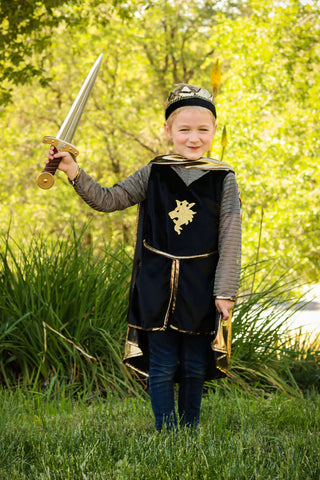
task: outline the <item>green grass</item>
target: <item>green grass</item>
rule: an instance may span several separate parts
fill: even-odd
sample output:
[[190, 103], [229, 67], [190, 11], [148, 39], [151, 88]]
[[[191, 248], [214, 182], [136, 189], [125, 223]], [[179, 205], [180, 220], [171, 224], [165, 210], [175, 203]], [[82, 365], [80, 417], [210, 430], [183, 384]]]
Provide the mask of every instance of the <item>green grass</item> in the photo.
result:
[[227, 393], [218, 388], [215, 392], [211, 391], [206, 394], [203, 401], [200, 426], [198, 432], [181, 430], [177, 433], [156, 432], [153, 425], [153, 417], [149, 401], [139, 397], [122, 399], [109, 395], [103, 400], [98, 398], [84, 399], [74, 402], [63, 396], [50, 400], [45, 396], [32, 394], [19, 390], [14, 393], [8, 391], [0, 391], [0, 478], [14, 480], [30, 479], [93, 480], [112, 479], [137, 480], [208, 479], [239, 480], [246, 479], [277, 480], [318, 480], [320, 476], [320, 419], [319, 396], [315, 395], [308, 398], [289, 398], [283, 394], [261, 395], [250, 396], [232, 389]]

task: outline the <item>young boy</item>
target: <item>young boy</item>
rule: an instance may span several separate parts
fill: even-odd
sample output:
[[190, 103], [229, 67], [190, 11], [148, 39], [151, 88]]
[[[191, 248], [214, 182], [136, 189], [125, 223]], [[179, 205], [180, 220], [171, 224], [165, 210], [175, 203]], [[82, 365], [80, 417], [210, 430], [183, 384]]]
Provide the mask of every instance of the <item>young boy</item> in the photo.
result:
[[103, 187], [89, 177], [75, 162], [72, 156], [67, 152], [54, 153], [51, 147], [47, 159], [60, 158], [59, 169], [65, 172], [77, 193], [95, 210], [107, 212], [124, 209], [135, 204], [139, 204], [139, 218], [128, 315], [128, 333], [125, 358], [127, 364], [138, 371], [149, 375], [149, 389], [157, 429], [161, 430], [164, 423], [169, 429], [177, 426], [174, 396], [174, 382], [179, 381], [178, 411], [180, 424], [194, 426], [198, 425], [203, 386], [206, 379], [219, 376], [211, 345], [217, 329], [217, 312], [226, 320], [231, 313], [239, 284], [241, 239], [240, 205], [237, 185], [232, 168], [227, 164], [204, 157], [209, 150], [216, 131], [216, 109], [208, 90], [191, 85], [181, 84], [171, 92], [166, 105], [164, 129], [174, 148], [174, 154], [158, 157], [126, 179], [110, 188]]

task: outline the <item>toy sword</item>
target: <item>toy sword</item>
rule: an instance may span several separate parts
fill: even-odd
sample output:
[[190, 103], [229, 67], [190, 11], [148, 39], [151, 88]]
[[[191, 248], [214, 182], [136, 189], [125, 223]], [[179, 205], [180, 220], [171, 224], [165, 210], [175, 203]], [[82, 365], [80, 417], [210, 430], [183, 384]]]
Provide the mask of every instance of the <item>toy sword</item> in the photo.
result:
[[[103, 54], [100, 54], [90, 71], [79, 92], [75, 100], [56, 137], [49, 136], [45, 136], [42, 141], [52, 145], [55, 147], [55, 151], [68, 151], [75, 157], [80, 153], [71, 142], [75, 132], [95, 81], [102, 61]], [[60, 159], [55, 159], [49, 162], [43, 171], [37, 176], [37, 183], [40, 188], [45, 189], [51, 188], [54, 183], [54, 175], [60, 162]]]

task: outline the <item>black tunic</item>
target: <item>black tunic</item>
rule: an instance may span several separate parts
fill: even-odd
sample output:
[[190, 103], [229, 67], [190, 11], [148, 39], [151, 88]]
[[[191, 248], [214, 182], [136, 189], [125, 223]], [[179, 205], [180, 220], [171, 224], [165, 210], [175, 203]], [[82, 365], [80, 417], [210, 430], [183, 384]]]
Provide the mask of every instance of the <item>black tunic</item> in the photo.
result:
[[[128, 319], [129, 325], [125, 361], [128, 365], [141, 372], [147, 374], [148, 368], [148, 346], [145, 332], [152, 330], [165, 330], [169, 328], [191, 334], [207, 334], [214, 335], [217, 324], [217, 315], [213, 295], [215, 271], [218, 259], [218, 239], [220, 206], [224, 179], [228, 170], [210, 171], [187, 186], [180, 177], [169, 165], [152, 165], [148, 187], [147, 198], [141, 205], [136, 252], [135, 268], [133, 274]], [[208, 377], [222, 376], [216, 372]]]
[[149, 181], [147, 199], [144, 206], [143, 243], [140, 263], [135, 281], [128, 318], [129, 325], [147, 330], [163, 330], [167, 328], [174, 328], [180, 331], [192, 333], [213, 333], [215, 329], [215, 308], [213, 294], [214, 279], [218, 256], [218, 241], [219, 213], [223, 180], [227, 172], [209, 172], [188, 186], [183, 181], [177, 173], [167, 166], [153, 165]]

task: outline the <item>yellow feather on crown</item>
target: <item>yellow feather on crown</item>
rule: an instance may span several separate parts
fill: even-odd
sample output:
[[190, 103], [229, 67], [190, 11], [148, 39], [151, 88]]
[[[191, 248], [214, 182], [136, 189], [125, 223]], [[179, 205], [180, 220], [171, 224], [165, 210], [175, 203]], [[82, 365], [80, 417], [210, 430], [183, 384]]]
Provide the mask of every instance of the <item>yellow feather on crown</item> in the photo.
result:
[[213, 68], [211, 72], [211, 76], [210, 76], [212, 87], [213, 95], [214, 99], [216, 95], [217, 95], [219, 87], [221, 83], [221, 73], [219, 63], [219, 59], [217, 59]]

